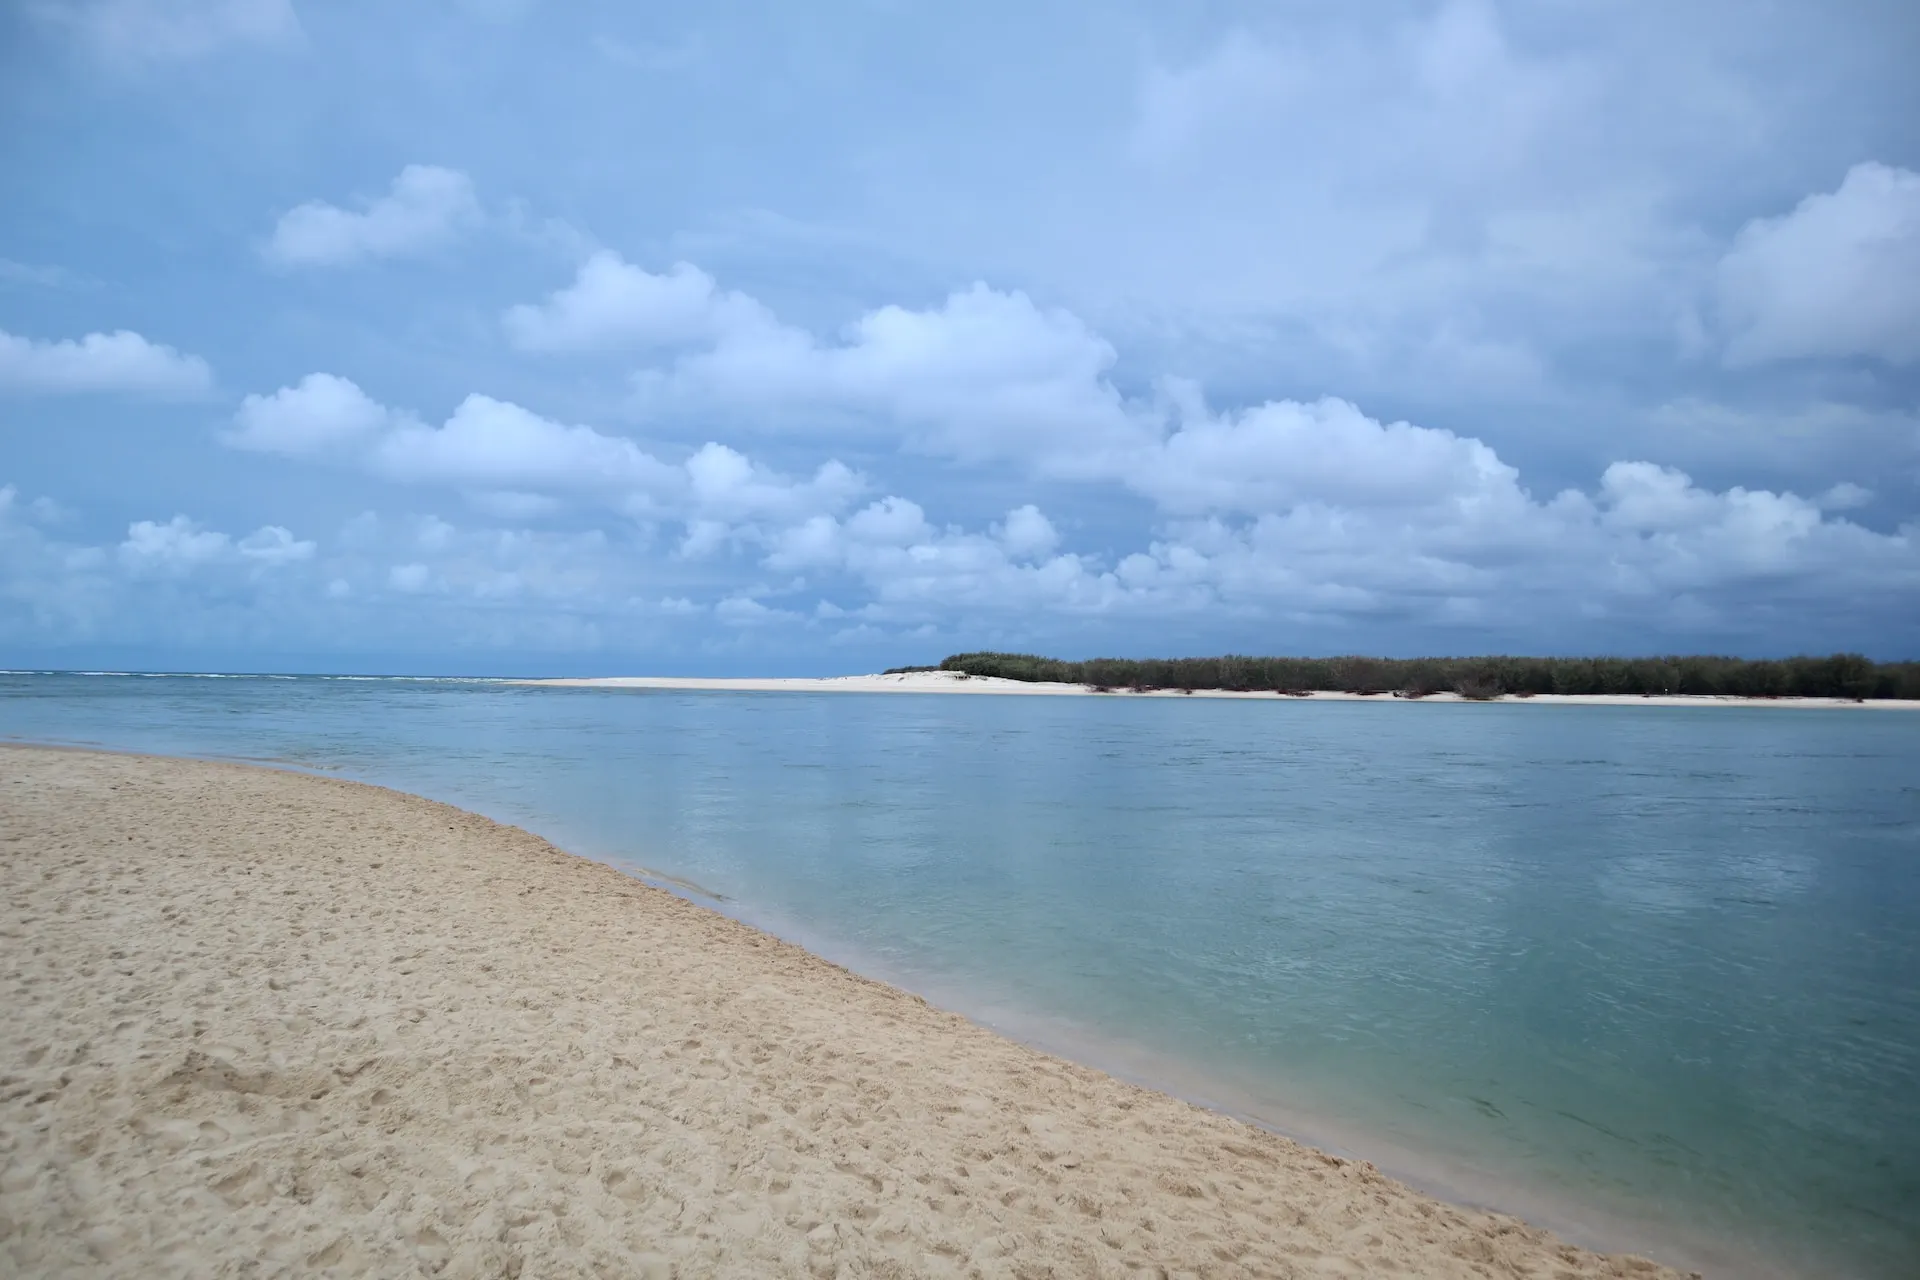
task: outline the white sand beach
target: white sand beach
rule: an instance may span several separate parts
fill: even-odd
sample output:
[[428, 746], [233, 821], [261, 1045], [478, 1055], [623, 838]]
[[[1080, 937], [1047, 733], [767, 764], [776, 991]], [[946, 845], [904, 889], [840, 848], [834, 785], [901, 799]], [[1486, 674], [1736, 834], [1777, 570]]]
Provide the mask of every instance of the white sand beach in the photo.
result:
[[1677, 1274], [1646, 1261], [1582, 1251], [1511, 1218], [1452, 1207], [1351, 1162], [1035, 1051], [534, 836], [434, 802], [368, 786], [247, 766], [31, 748], [0, 748], [0, 941], [7, 1012], [0, 1033], [0, 1274], [27, 1276], [1124, 1276], [1656, 1277]]
[[[926, 671], [812, 678], [603, 677], [520, 680], [508, 683], [561, 687], [700, 691], [972, 694], [1024, 696], [1092, 696], [1114, 698], [1178, 698], [1322, 701], [1423, 704], [1445, 704], [1471, 701], [1453, 693], [1438, 693], [1419, 698], [1326, 691], [1282, 695], [1271, 691], [1157, 689], [1138, 692], [1122, 689], [1099, 693], [1082, 684], [1019, 681], [944, 671]], [[1504, 696], [1479, 702], [1542, 705], [1706, 707], [1722, 706], [1920, 710], [1920, 701], [1884, 699], [1856, 702], [1850, 699], [1807, 697], [1759, 698], [1681, 695], [1546, 695]]]

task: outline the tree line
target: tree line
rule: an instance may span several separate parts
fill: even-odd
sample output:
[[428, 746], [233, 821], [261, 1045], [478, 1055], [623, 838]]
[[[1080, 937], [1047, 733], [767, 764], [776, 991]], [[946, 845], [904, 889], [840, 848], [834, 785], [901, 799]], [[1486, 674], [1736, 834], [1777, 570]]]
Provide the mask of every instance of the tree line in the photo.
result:
[[1571, 658], [1498, 656], [1396, 659], [1358, 656], [1311, 658], [1237, 656], [1161, 659], [1099, 658], [1073, 662], [1029, 654], [974, 652], [949, 656], [936, 667], [895, 667], [891, 672], [941, 670], [1023, 681], [1077, 683], [1100, 691], [1153, 689], [1261, 691], [1289, 694], [1328, 691], [1420, 697], [1448, 691], [1476, 701], [1504, 695], [1713, 695], [1766, 698], [1920, 699], [1920, 662], [1876, 663], [1856, 653], [1755, 660], [1709, 655], [1628, 658], [1616, 657]]

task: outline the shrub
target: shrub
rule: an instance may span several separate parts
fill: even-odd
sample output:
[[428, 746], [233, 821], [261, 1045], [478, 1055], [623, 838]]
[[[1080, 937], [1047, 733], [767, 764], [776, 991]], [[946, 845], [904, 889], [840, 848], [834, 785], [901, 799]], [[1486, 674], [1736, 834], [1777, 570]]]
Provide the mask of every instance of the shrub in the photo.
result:
[[[1414, 698], [1449, 689], [1476, 701], [1505, 695], [1572, 694], [1736, 696], [1761, 698], [1787, 696], [1920, 700], [1920, 662], [1876, 663], [1856, 653], [1762, 661], [1709, 655], [1626, 658], [1485, 656], [1449, 658], [1389, 659], [1352, 655], [1320, 659], [1231, 655], [1216, 658], [1150, 659], [1099, 658], [1074, 663], [1037, 655], [981, 652], [952, 655], [937, 668], [966, 675], [1034, 682], [1078, 683], [1101, 692], [1123, 687], [1140, 693], [1159, 688], [1271, 691], [1289, 695], [1312, 690], [1339, 690], [1358, 695], [1379, 695], [1393, 690]], [[894, 668], [889, 674], [925, 668]]]

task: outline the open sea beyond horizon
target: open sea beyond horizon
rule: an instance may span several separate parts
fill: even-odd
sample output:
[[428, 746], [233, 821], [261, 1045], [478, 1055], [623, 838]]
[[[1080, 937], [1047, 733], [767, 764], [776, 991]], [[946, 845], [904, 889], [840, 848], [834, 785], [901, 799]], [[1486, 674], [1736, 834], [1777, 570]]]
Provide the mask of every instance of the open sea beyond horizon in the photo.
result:
[[1578, 707], [561, 689], [476, 680], [0, 674], [0, 738], [276, 763], [400, 788], [474, 810], [679, 889], [804, 946], [1023, 1039], [1365, 1159], [1438, 1193], [1519, 1213], [1590, 1245], [1639, 1250], [1716, 1275], [1909, 1277], [1920, 1273], [1920, 714], [1754, 708]]

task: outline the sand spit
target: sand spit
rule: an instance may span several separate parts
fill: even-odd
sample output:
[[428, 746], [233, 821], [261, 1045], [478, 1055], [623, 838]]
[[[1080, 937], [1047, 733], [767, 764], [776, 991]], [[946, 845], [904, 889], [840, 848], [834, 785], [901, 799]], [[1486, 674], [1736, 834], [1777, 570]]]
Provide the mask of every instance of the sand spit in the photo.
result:
[[[1414, 699], [1402, 699], [1389, 694], [1368, 695], [1328, 691], [1283, 695], [1268, 691], [1195, 690], [1161, 689], [1139, 692], [1121, 689], [1099, 694], [1081, 684], [1015, 681], [996, 677], [975, 677], [953, 672], [936, 671], [812, 678], [597, 677], [506, 681], [502, 683], [559, 687], [696, 691], [992, 694], [1023, 696], [1100, 696], [1112, 698], [1194, 698], [1363, 702], [1458, 703], [1469, 701], [1451, 692]], [[1847, 699], [1807, 697], [1757, 698], [1679, 695], [1538, 695], [1530, 697], [1503, 696], [1482, 701], [1528, 705], [1647, 706], [1683, 707], [1722, 706], [1920, 710], [1920, 701], [1882, 699], [1858, 702]]]
[[423, 799], [362, 785], [234, 765], [11, 747], [0, 751], [0, 942], [7, 1015], [0, 1023], [0, 1273], [25, 1276], [433, 1275], [448, 1276], [1214, 1276], [1651, 1277], [1677, 1274], [1638, 1259], [1581, 1252], [1511, 1218], [1453, 1208], [1352, 1163], [1034, 1051], [514, 828]]

